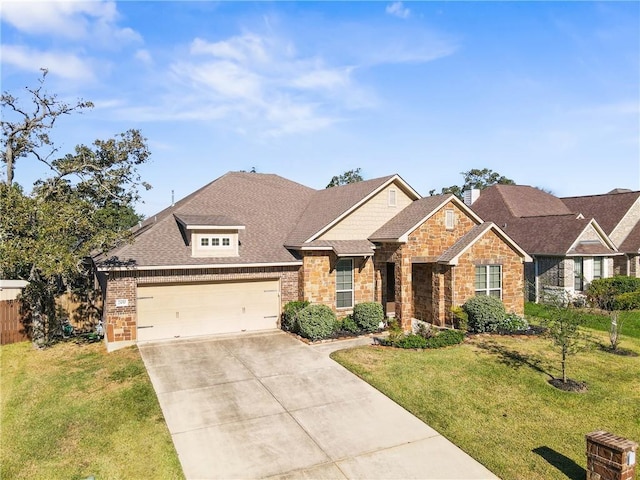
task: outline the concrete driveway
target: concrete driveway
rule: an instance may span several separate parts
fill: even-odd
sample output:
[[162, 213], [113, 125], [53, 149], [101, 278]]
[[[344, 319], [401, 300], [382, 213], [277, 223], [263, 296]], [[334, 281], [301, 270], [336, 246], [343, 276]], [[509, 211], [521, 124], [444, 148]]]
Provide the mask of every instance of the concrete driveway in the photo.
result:
[[330, 359], [327, 354], [341, 344], [309, 346], [282, 332], [276, 331], [262, 334], [202, 338], [140, 345], [140, 350], [158, 397], [186, 477], [190, 479], [277, 478], [342, 479], [346, 478], [387, 479], [483, 479], [498, 478], [431, 428], [369, 385]]

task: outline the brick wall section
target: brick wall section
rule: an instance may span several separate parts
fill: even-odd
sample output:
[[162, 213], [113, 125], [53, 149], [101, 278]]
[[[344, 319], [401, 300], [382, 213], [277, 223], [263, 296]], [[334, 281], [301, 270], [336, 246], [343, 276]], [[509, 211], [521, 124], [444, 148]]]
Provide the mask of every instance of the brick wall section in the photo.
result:
[[586, 435], [587, 453], [587, 480], [634, 480], [637, 460], [634, 464], [629, 465], [627, 459], [629, 452], [636, 452], [638, 447], [637, 443], [627, 439], [602, 431], [596, 431]]
[[[136, 313], [136, 303], [137, 299], [136, 286], [136, 279], [133, 277], [129, 277], [118, 275], [108, 277], [104, 311], [105, 310], [106, 325], [105, 326], [107, 338], [108, 342], [132, 341], [136, 341], [136, 322], [137, 318]], [[128, 305], [120, 307], [116, 306], [116, 300], [127, 300]]]
[[524, 315], [524, 267], [521, 259], [518, 254], [502, 241], [495, 232], [489, 231], [459, 258], [459, 263], [454, 269], [455, 277], [453, 283], [455, 287], [453, 305], [461, 305], [475, 294], [475, 265], [502, 265], [502, 300], [507, 311], [520, 315]]
[[[280, 279], [281, 299], [282, 306], [290, 301], [299, 299], [299, 266], [284, 267], [252, 267], [224, 269], [208, 268], [181, 270], [177, 269], [140, 271], [135, 270], [123, 271], [112, 271], [106, 276], [105, 317], [105, 328], [108, 342], [135, 341], [136, 337], [137, 314], [136, 309], [137, 285], [154, 285], [199, 282], [215, 282], [245, 280]], [[129, 302], [127, 307], [116, 307], [116, 299], [125, 299]]]
[[413, 264], [412, 280], [414, 305], [414, 318], [431, 323], [433, 322], [433, 317], [432, 298], [433, 292], [432, 277], [434, 268], [434, 264]]
[[613, 257], [612, 262], [611, 275], [626, 275], [634, 277], [640, 277], [640, 255], [627, 254]]
[[[338, 258], [333, 252], [319, 251], [316, 252], [304, 252], [303, 259], [301, 290], [301, 299], [306, 300], [312, 303], [324, 304], [332, 308], [339, 317], [352, 313], [352, 309], [336, 309], [336, 275], [335, 268]], [[354, 303], [370, 302], [376, 300], [374, 262], [369, 258], [353, 257], [354, 275]]]

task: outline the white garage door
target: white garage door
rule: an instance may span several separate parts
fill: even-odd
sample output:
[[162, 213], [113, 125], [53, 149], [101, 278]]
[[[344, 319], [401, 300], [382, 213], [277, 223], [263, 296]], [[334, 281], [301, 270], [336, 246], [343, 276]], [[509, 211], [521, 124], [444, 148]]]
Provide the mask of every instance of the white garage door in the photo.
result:
[[266, 281], [150, 286], [139, 286], [137, 303], [138, 323], [138, 341], [156, 340], [169, 338], [270, 329], [276, 328], [279, 314], [279, 280]]

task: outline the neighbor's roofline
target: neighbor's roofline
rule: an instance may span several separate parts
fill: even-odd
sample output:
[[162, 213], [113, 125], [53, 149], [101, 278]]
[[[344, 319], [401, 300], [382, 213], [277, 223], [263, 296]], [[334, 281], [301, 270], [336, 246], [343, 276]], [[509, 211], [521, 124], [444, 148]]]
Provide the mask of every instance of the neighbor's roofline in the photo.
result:
[[567, 251], [569, 252], [576, 247], [579, 242], [579, 240], [589, 227], [589, 226], [593, 226], [596, 231], [610, 248], [615, 252], [619, 252], [616, 246], [613, 242], [600, 226], [597, 221], [592, 217], [587, 224], [576, 238], [572, 243]]

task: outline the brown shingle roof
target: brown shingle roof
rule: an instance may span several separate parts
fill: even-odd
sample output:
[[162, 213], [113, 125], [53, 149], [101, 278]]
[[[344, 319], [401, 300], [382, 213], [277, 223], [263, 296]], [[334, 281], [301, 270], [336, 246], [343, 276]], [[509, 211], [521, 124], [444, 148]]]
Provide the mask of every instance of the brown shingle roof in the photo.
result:
[[373, 255], [374, 251], [374, 245], [367, 240], [313, 240], [315, 241], [305, 243], [301, 245], [288, 245], [289, 248], [303, 250], [331, 250], [339, 256], [366, 256]]
[[587, 218], [595, 218], [598, 223], [609, 236], [615, 228], [632, 206], [636, 202], [640, 196], [640, 190], [620, 193], [613, 193], [598, 195], [571, 197], [566, 197], [561, 199], [573, 213], [581, 213]]
[[437, 261], [440, 263], [448, 263], [455, 259], [460, 254], [494, 226], [494, 224], [490, 222], [486, 222], [475, 226], [464, 235], [453, 245], [440, 256]]
[[241, 226], [241, 222], [238, 221], [223, 215], [205, 215], [173, 214], [177, 219], [188, 226], [217, 226], [221, 227], [228, 226]]
[[442, 205], [454, 196], [449, 194], [447, 195], [437, 195], [424, 197], [413, 202], [406, 207], [394, 217], [370, 236], [370, 240], [397, 240], [431, 214]]
[[394, 175], [316, 191], [299, 217], [295, 227], [288, 236], [286, 243], [290, 245], [299, 245], [308, 240], [332, 222], [364, 199], [395, 176]]
[[[578, 219], [575, 214], [564, 215], [518, 218], [513, 218], [507, 223], [500, 226], [505, 233], [509, 236], [529, 254], [564, 256], [592, 221], [592, 219]], [[613, 250], [607, 248], [608, 253], [613, 253]]]
[[564, 215], [572, 213], [562, 200], [548, 193], [533, 187], [521, 185], [495, 185], [482, 190], [479, 198], [470, 207], [483, 219], [494, 222], [499, 226], [513, 217], [530, 217]]
[[[315, 193], [315, 190], [275, 175], [254, 173], [231, 172], [210, 183], [177, 203], [143, 222], [142, 227], [137, 229], [134, 243], [124, 245], [95, 260], [98, 265], [108, 259], [115, 257], [121, 262], [142, 266], [198, 265], [265, 263], [283, 263], [297, 261], [293, 253], [284, 247], [286, 237]], [[190, 246], [186, 245], [178, 227], [174, 214], [182, 218], [192, 218], [200, 216], [227, 217], [247, 228], [239, 231], [240, 256], [221, 258], [192, 258]]]

